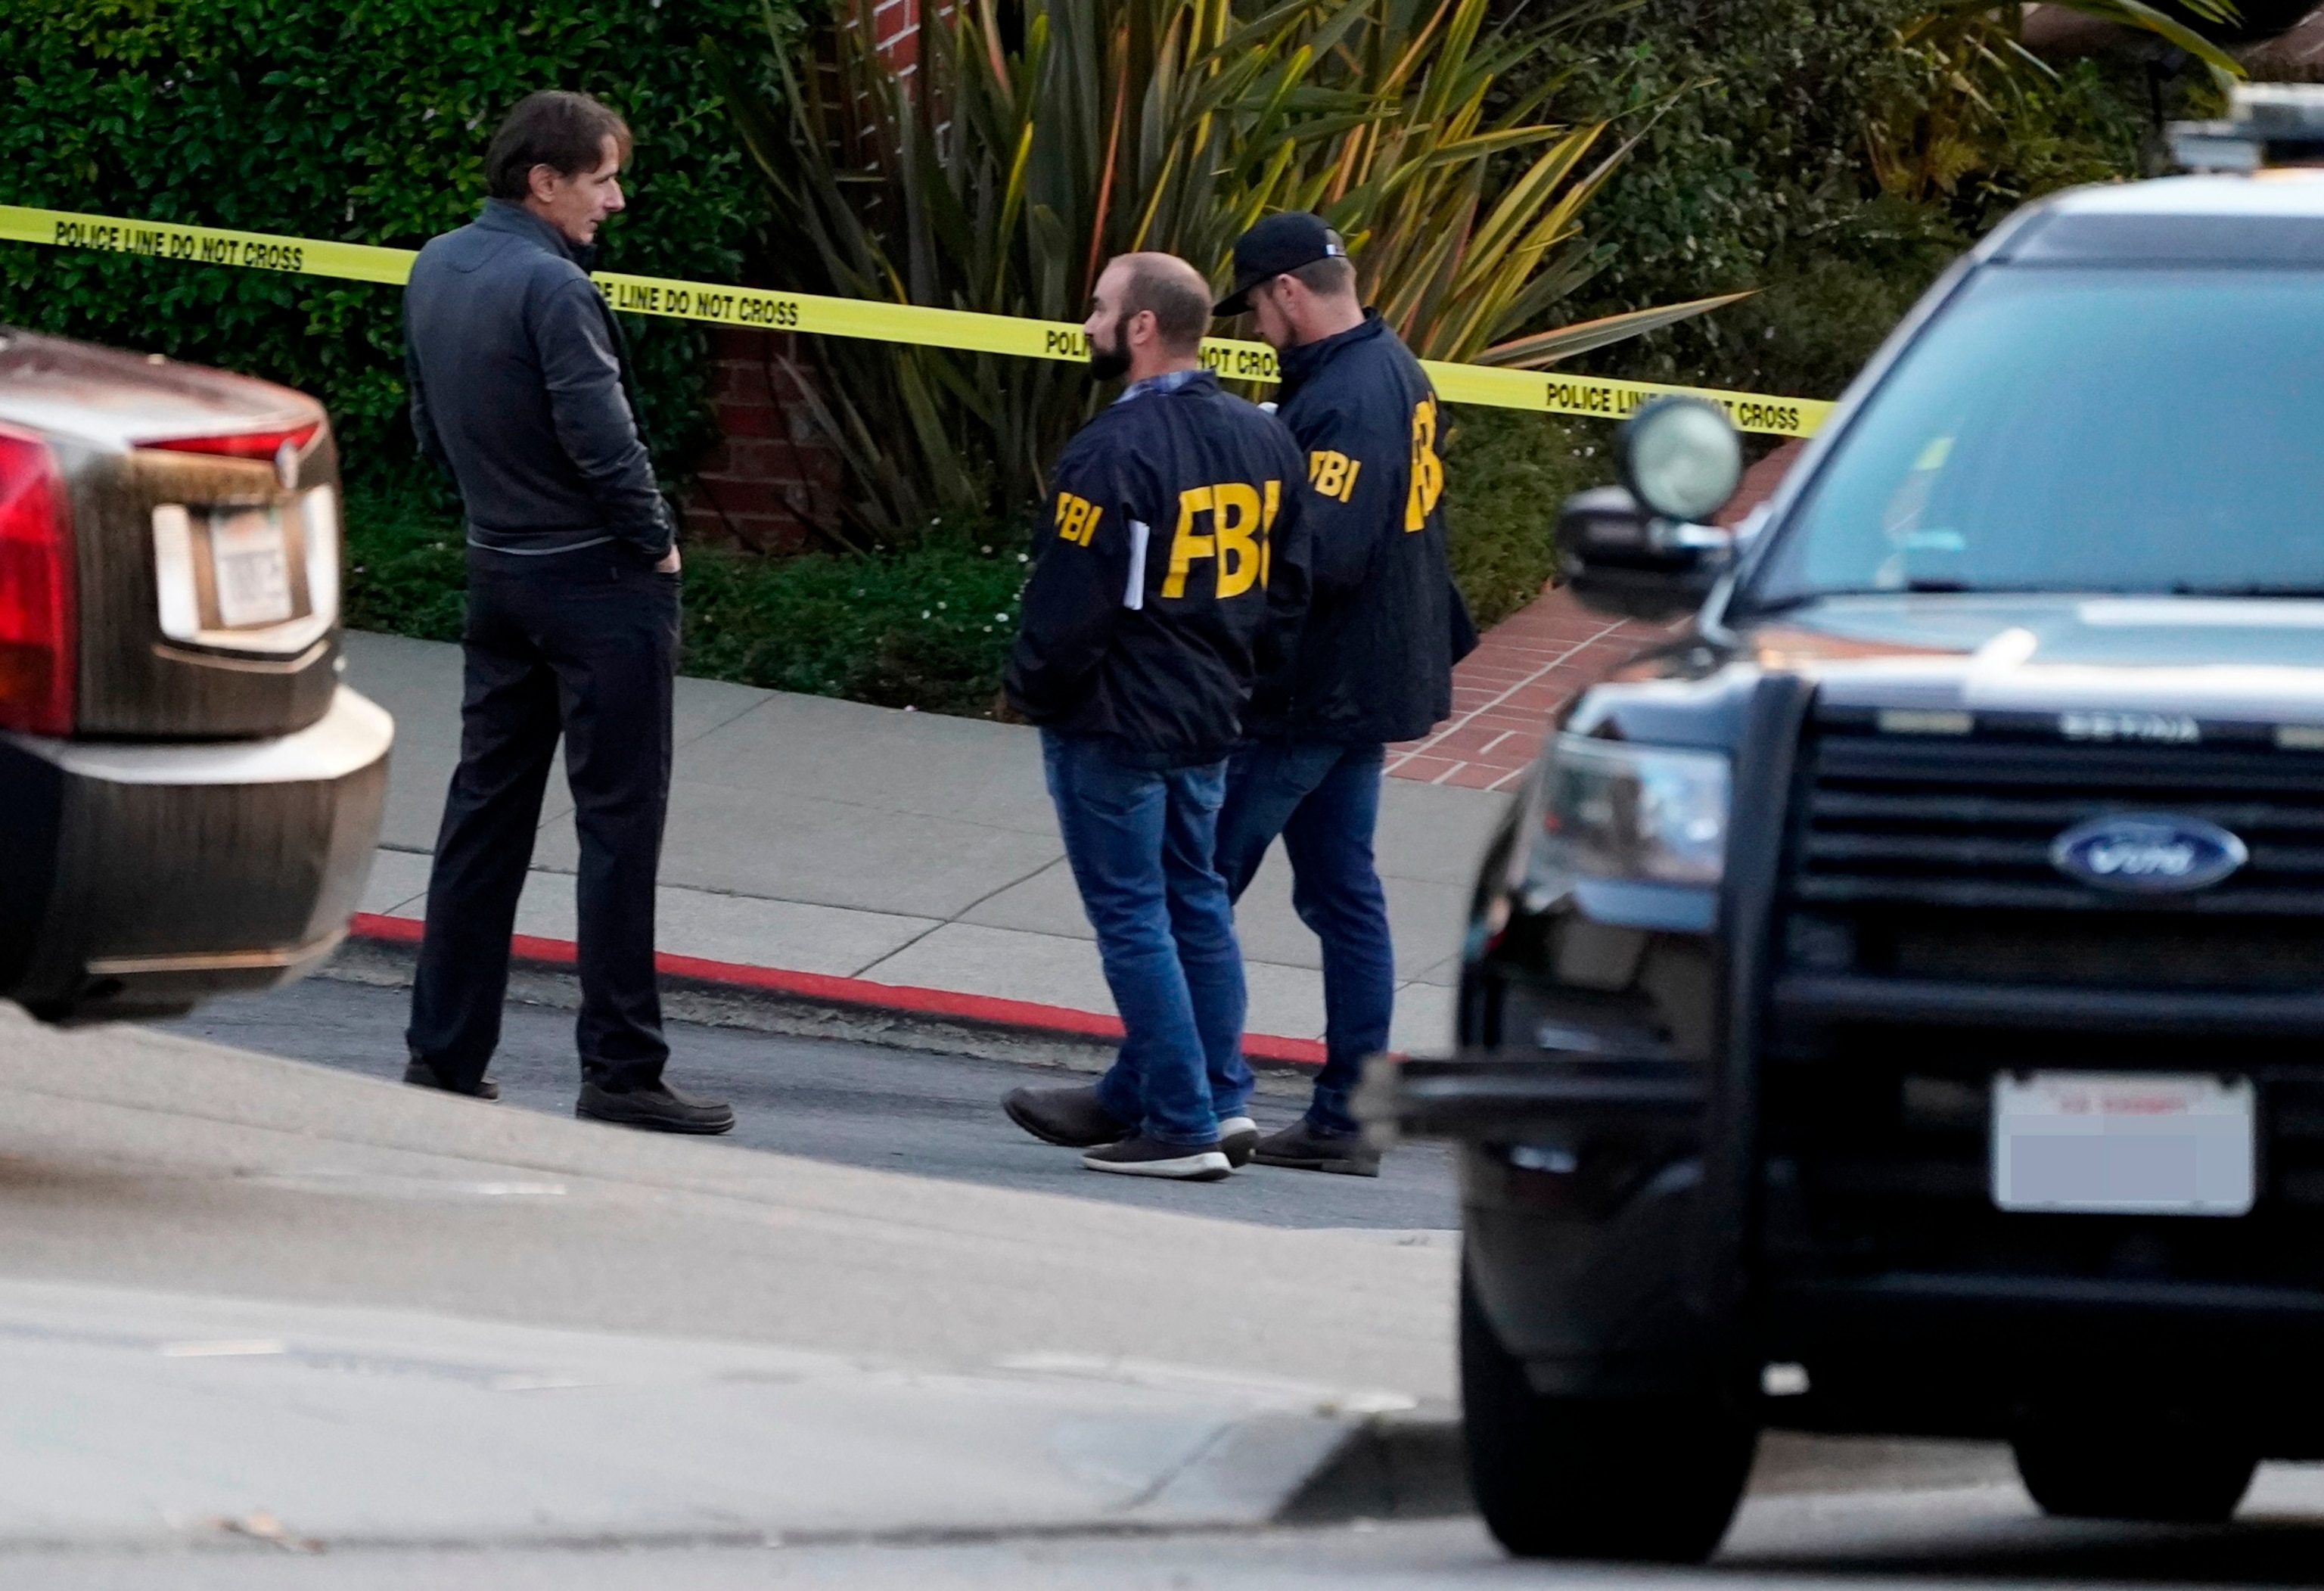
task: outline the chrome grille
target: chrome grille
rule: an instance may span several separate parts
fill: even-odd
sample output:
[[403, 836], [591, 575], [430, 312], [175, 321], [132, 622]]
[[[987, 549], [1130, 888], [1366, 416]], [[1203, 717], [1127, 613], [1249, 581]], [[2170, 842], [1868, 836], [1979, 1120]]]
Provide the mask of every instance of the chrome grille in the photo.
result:
[[[2102, 746], [1824, 732], [1812, 735], [1788, 893], [1802, 905], [1932, 907], [2161, 915], [2324, 916], [2324, 754], [2246, 746]], [[2252, 853], [2246, 866], [2216, 887], [2186, 894], [2128, 899], [2067, 879], [2049, 865], [2049, 847], [2059, 834], [2080, 820], [2147, 809], [2205, 819], [2239, 835]]]

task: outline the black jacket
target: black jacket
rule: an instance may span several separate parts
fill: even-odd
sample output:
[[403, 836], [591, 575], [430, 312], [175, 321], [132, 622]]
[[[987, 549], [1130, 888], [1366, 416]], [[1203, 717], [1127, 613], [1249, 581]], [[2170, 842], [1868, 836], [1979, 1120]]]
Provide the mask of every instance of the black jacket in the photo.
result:
[[411, 422], [422, 451], [450, 471], [459, 486], [474, 541], [524, 550], [548, 550], [610, 537], [630, 544], [641, 557], [658, 560], [669, 548], [673, 529], [624, 386], [625, 345], [613, 313], [582, 266], [587, 253], [517, 204], [493, 199], [474, 223], [431, 240], [420, 251], [404, 293], [405, 335]]
[[1308, 540], [1300, 505], [1301, 457], [1287, 432], [1262, 411], [1222, 391], [1206, 371], [1174, 390], [1151, 392], [1110, 406], [1073, 439], [1057, 464], [1050, 512], [1037, 537], [1039, 552], [1023, 598], [1022, 623], [1006, 679], [1009, 699], [1029, 721], [1066, 733], [1115, 736], [1130, 759], [1158, 769], [1214, 762], [1231, 749], [1253, 679], [1296, 625], [1307, 597]]
[[1442, 408], [1419, 364], [1374, 310], [1360, 327], [1284, 354], [1277, 413], [1305, 452], [1307, 487], [1301, 495], [1314, 545], [1313, 599], [1294, 659], [1260, 683], [1247, 717], [1253, 735], [1363, 744], [1416, 739], [1451, 713], [1451, 665], [1476, 646], [1476, 632], [1450, 574], [1443, 511]]

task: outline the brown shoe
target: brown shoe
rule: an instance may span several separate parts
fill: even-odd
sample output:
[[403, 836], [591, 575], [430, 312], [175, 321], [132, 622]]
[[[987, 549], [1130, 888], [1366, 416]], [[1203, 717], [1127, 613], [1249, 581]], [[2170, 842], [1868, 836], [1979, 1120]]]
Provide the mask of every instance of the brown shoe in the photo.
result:
[[1098, 1103], [1095, 1086], [1085, 1085], [1044, 1088], [1019, 1087], [1008, 1092], [1001, 1105], [1010, 1120], [1032, 1135], [1047, 1142], [1071, 1148], [1089, 1148], [1118, 1142], [1134, 1134], [1135, 1125], [1115, 1118]]

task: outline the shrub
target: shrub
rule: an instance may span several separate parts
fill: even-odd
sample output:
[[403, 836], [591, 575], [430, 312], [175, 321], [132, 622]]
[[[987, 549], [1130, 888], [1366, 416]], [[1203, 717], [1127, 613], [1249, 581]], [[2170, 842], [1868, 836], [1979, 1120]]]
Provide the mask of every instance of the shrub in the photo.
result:
[[[13, 81], [0, 106], [0, 202], [410, 247], [470, 217], [483, 197], [482, 154], [495, 119], [526, 92], [549, 87], [587, 88], [620, 108], [637, 134], [633, 210], [606, 227], [604, 261], [612, 268], [733, 281], [761, 208], [696, 46], [700, 36], [763, 35], [761, 0], [13, 0], [0, 11], [0, 55]], [[12, 245], [0, 246], [0, 319], [248, 372], [305, 389], [329, 404], [357, 473], [401, 438], [401, 324], [392, 288]], [[668, 464], [704, 439], [700, 332], [681, 323], [631, 321], [648, 421]]]
[[[1757, 289], [1745, 302], [1588, 357], [1588, 368], [1637, 377], [1832, 396], [1945, 263], [2023, 200], [2068, 184], [2138, 175], [2141, 142], [2155, 135], [2144, 69], [2084, 62], [2064, 69], [2054, 80], [2026, 72], [2020, 90], [2001, 97], [1997, 126], [1950, 190], [1919, 202], [1881, 192], [1867, 153], [1867, 131], [1925, 97], [1928, 63], [1903, 37], [1931, 0], [1644, 0], [1575, 33], [1549, 27], [1553, 43], [1527, 72], [1563, 74], [1558, 91], [1577, 116], [1661, 110], [1590, 211], [1589, 229], [1604, 262], [1579, 307], [1600, 314], [1712, 292]], [[2190, 60], [2163, 79], [2164, 115], [2208, 114], [2209, 74]]]
[[1445, 515], [1453, 575], [1480, 628], [1490, 625], [1534, 599], [1556, 569], [1555, 522], [1563, 499], [1572, 492], [1611, 479], [1610, 428], [1600, 423], [1519, 412], [1457, 406], [1446, 458]]

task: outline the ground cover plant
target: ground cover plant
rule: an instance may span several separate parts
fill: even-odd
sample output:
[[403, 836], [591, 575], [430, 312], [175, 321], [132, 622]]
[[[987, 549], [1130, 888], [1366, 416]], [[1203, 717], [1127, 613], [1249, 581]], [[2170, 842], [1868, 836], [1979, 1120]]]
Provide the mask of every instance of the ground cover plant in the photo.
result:
[[[691, 548], [686, 553], [682, 670], [689, 674], [767, 688], [974, 717], [994, 714], [1028, 564], [1024, 527], [959, 523], [933, 526], [911, 546], [859, 557], [816, 553], [776, 560], [720, 549]], [[459, 639], [464, 612], [466, 553], [458, 504], [447, 484], [424, 472], [407, 470], [352, 481], [347, 493], [347, 624], [445, 643]]]

